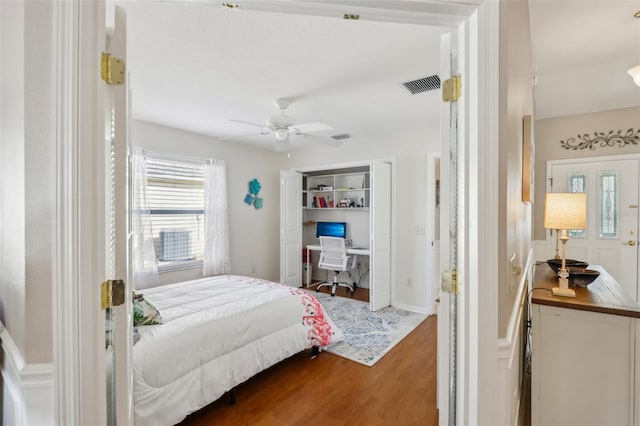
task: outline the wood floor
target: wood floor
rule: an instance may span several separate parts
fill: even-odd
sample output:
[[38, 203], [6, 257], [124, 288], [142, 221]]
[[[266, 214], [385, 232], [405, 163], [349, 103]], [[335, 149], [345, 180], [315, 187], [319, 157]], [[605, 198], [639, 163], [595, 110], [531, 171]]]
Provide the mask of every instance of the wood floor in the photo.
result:
[[180, 425], [410, 425], [430, 426], [438, 424], [438, 413], [436, 407], [436, 316], [430, 316], [371, 368], [323, 351], [317, 358], [311, 360], [309, 351], [298, 354], [270, 368], [238, 386], [235, 392], [237, 400], [236, 405], [229, 405], [227, 395], [185, 419]]

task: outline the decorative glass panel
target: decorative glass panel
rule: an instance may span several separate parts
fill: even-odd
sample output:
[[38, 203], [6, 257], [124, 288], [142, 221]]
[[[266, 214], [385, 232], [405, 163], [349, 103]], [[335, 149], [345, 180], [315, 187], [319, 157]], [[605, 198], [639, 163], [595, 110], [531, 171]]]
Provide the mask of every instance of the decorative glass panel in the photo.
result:
[[599, 174], [599, 187], [598, 226], [600, 238], [618, 238], [618, 177], [616, 172], [604, 172]]
[[[586, 185], [587, 179], [585, 174], [575, 174], [569, 176], [568, 187], [568, 192], [581, 193], [586, 192]], [[568, 236], [571, 238], [586, 238], [586, 230], [568, 230]]]

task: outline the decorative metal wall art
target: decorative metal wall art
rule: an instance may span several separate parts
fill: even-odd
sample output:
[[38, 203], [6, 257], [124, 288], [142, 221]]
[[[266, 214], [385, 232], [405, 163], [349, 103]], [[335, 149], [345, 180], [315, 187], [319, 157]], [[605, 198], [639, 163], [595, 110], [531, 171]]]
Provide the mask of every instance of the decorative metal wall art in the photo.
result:
[[624, 134], [620, 129], [615, 133], [613, 129], [607, 133], [599, 132], [594, 132], [593, 137], [588, 134], [577, 135], [577, 138], [570, 138], [565, 141], [561, 140], [561, 146], [568, 150], [582, 150], [586, 149], [595, 150], [598, 146], [603, 148], [617, 146], [622, 148], [628, 145], [638, 145], [640, 142], [640, 127], [636, 130], [630, 128]]

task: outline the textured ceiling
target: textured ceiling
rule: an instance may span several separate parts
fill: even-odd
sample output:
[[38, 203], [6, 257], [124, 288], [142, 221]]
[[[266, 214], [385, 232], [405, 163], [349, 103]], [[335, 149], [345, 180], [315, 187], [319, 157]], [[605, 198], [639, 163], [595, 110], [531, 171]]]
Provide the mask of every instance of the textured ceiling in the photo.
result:
[[530, 11], [534, 72], [537, 82], [535, 88], [536, 119], [615, 109], [640, 105], [640, 87], [636, 86], [626, 71], [640, 63], [640, 20], [633, 17], [633, 13], [640, 10], [640, 0], [628, 1], [610, 0], [586, 1], [530, 0]]
[[[277, 98], [289, 98], [292, 102], [286, 113], [297, 123], [323, 122], [332, 126], [334, 130], [314, 132], [314, 136], [325, 138], [335, 134], [348, 133], [355, 138], [423, 130], [439, 126], [439, 90], [411, 96], [401, 84], [406, 81], [438, 73], [441, 28], [403, 24], [229, 9], [205, 4], [127, 2], [128, 69], [131, 73], [133, 116], [138, 119], [272, 149], [275, 135], [242, 136], [261, 132], [262, 128], [232, 121], [238, 120], [261, 124], [278, 112], [272, 101]], [[308, 146], [312, 137], [292, 137], [292, 149]]]
[[[134, 118], [270, 149], [274, 148], [274, 135], [254, 135], [262, 131], [261, 127], [230, 121], [237, 120], [261, 124], [278, 112], [272, 100], [285, 97], [293, 101], [286, 113], [297, 123], [323, 122], [332, 126], [334, 130], [311, 133], [326, 140], [331, 135], [346, 133], [358, 138], [425, 130], [439, 125], [439, 91], [410, 96], [402, 86], [402, 82], [438, 73], [440, 35], [444, 28], [415, 24], [441, 21], [450, 25], [460, 20], [447, 7], [470, 9], [475, 1], [318, 1], [244, 2], [256, 9], [273, 2], [282, 10], [293, 7], [315, 7], [313, 13], [322, 16], [224, 8], [214, 1], [124, 1], [128, 23], [128, 67], [131, 72]], [[640, 19], [633, 18], [633, 13], [640, 9], [640, 1], [598, 0], [530, 0], [530, 10], [536, 119], [614, 109], [640, 105], [640, 89], [625, 72], [640, 62]], [[378, 12], [377, 19], [353, 21], [332, 15], [336, 3], [362, 9], [367, 5]], [[311, 137], [293, 137], [291, 149], [295, 150], [314, 143]], [[443, 13], [436, 19], [424, 10], [436, 7]], [[405, 8], [404, 18], [397, 18], [395, 8]], [[414, 24], [396, 24], [384, 20], [403, 20]]]

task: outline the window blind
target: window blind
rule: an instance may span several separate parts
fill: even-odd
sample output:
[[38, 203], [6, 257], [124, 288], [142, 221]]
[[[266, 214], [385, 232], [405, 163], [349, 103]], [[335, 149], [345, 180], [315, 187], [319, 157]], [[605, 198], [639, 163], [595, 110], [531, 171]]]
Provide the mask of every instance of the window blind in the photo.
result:
[[154, 157], [147, 155], [147, 187], [146, 198], [150, 211], [156, 254], [160, 266], [182, 262], [202, 259], [204, 248], [204, 169], [201, 163], [188, 162]]

